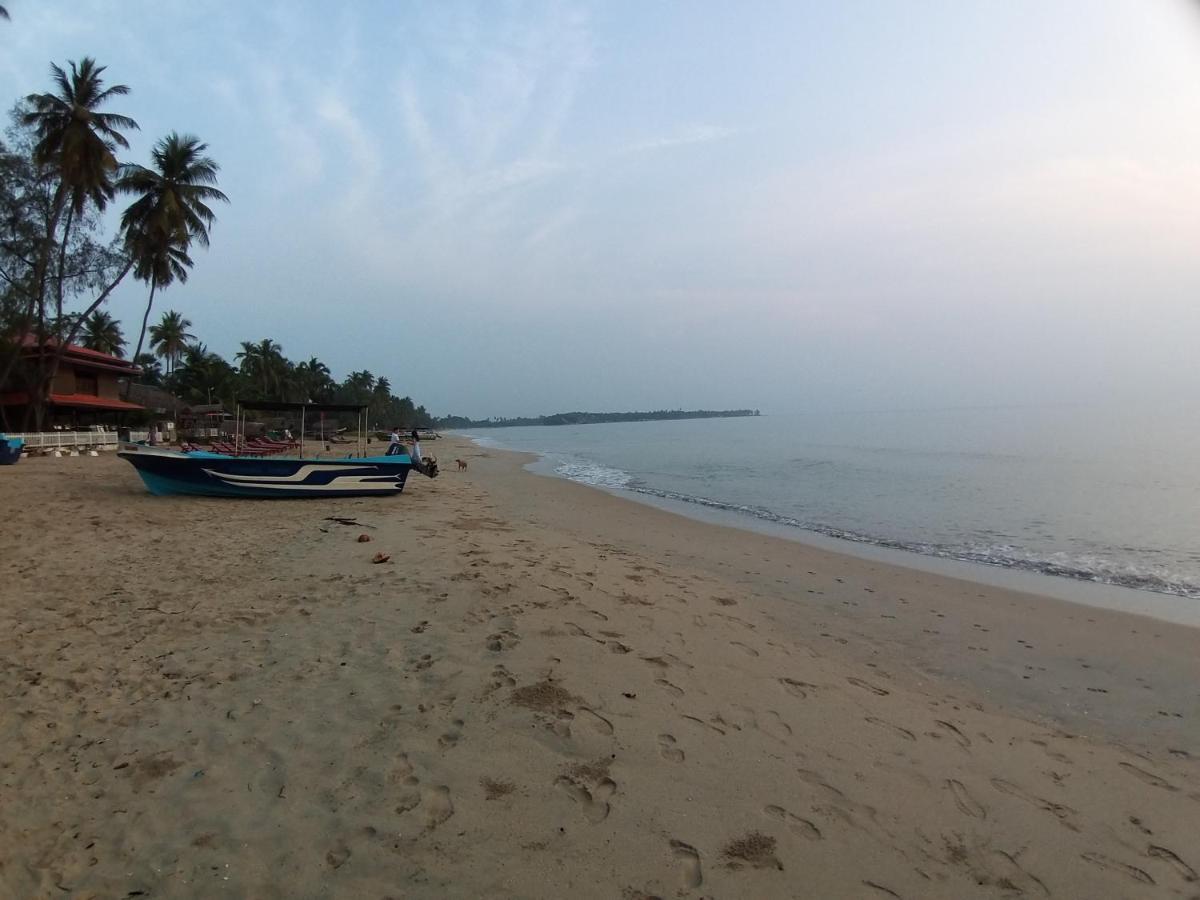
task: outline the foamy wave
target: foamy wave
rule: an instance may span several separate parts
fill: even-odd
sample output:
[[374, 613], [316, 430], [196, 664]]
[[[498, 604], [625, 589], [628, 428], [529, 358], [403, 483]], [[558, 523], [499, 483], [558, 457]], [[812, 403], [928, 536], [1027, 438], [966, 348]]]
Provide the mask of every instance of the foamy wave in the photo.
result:
[[982, 544], [946, 545], [923, 542], [908, 542], [864, 534], [782, 515], [760, 507], [735, 504], [669, 491], [655, 489], [636, 484], [630, 476], [620, 473], [628, 479], [625, 484], [606, 485], [653, 497], [748, 515], [774, 524], [797, 528], [842, 540], [947, 559], [977, 563], [1196, 599], [1200, 599], [1200, 585], [1179, 577], [1163, 567], [1140, 567], [1129, 564], [1118, 564], [1097, 554], [1054, 553], [1044, 557], [1008, 544]]
[[557, 464], [554, 469], [555, 473], [571, 480], [594, 486], [610, 488], [628, 488], [633, 480], [631, 475], [621, 470], [586, 461], [564, 461]]

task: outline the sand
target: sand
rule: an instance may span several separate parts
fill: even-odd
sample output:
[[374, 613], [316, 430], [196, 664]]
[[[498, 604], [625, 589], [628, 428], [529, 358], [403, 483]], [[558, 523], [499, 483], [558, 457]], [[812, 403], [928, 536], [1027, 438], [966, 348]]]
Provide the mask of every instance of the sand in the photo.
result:
[[905, 569], [689, 520], [521, 469], [523, 458], [446, 439], [427, 446], [444, 461], [440, 479], [415, 478], [401, 498], [261, 502], [151, 497], [128, 465], [114, 458], [28, 459], [0, 474], [0, 897], [948, 897], [1200, 897], [1200, 631]]

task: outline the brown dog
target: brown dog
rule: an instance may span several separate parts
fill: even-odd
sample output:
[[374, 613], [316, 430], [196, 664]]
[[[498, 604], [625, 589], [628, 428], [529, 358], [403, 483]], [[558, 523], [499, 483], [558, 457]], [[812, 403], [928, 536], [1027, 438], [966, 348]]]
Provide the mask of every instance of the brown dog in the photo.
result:
[[462, 471], [467, 470], [468, 466], [467, 462], [461, 459], [456, 459], [455, 461], [457, 465], [457, 470]]

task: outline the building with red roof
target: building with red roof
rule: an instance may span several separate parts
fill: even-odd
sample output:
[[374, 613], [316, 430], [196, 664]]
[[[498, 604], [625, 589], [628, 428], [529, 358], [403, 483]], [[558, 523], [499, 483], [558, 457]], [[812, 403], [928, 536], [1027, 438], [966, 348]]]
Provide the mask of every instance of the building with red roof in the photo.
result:
[[[65, 349], [50, 389], [44, 425], [74, 428], [93, 424], [113, 423], [120, 414], [144, 411], [144, 407], [121, 399], [121, 381], [141, 375], [141, 369], [133, 363], [118, 357], [70, 344]], [[35, 335], [25, 335], [20, 344], [21, 359], [6, 384], [0, 386], [0, 402], [11, 428], [26, 420], [30, 404], [30, 393], [40, 357], [48, 366], [58, 347], [57, 341], [50, 337], [40, 347]]]

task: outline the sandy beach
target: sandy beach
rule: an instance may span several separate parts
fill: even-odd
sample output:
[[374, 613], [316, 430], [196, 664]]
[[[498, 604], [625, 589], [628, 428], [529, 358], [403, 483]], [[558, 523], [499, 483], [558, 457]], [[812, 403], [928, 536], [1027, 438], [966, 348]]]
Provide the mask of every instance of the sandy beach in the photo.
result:
[[34, 459], [0, 469], [0, 897], [470, 897], [725, 898], [1200, 897], [1200, 630], [875, 562], [679, 517], [586, 487], [522, 471], [526, 458], [447, 438], [426, 447], [444, 462], [439, 479], [414, 478], [401, 498], [264, 502], [151, 497], [127, 464], [114, 458]]

